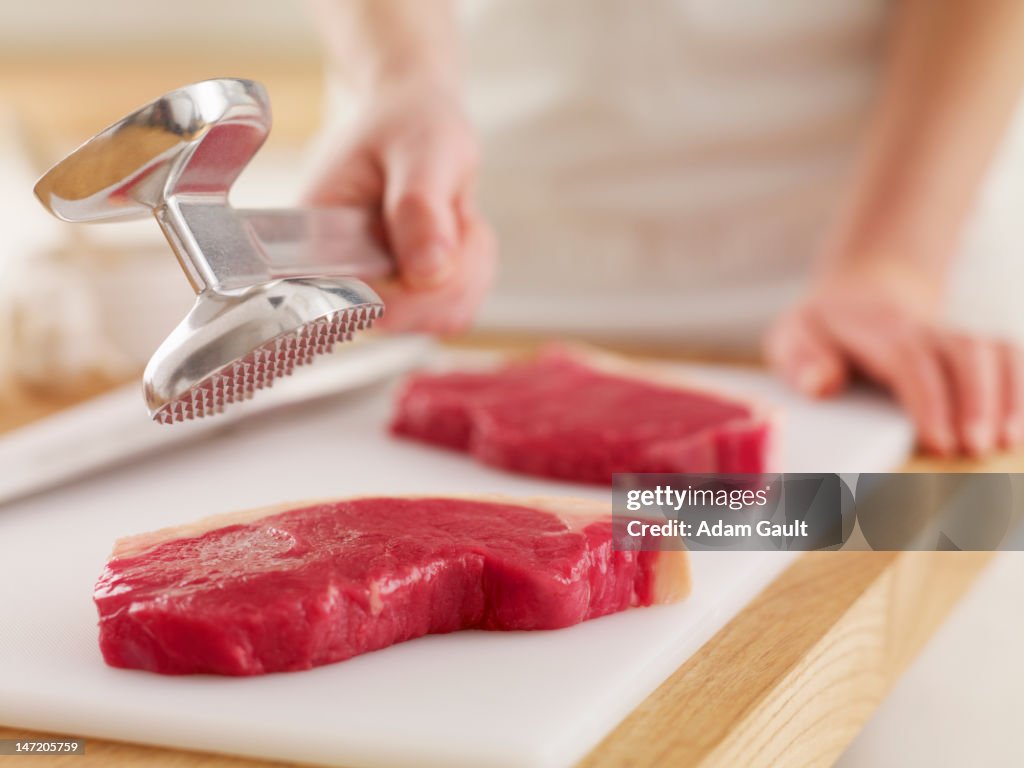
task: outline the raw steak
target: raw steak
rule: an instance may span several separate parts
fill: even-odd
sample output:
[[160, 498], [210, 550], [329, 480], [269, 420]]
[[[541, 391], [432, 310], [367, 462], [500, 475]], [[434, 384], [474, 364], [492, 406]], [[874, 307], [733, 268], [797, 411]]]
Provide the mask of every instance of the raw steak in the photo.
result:
[[701, 389], [668, 377], [658, 369], [629, 364], [610, 356], [558, 347], [546, 350], [537, 359], [487, 372], [461, 372], [417, 375], [409, 380], [398, 400], [392, 432], [472, 454], [483, 462], [513, 471], [575, 481], [610, 484], [613, 472], [711, 473], [758, 473], [768, 471], [774, 430], [767, 414], [752, 404]]
[[95, 589], [102, 655], [111, 666], [144, 669], [166, 674], [206, 673], [245, 675], [312, 668], [424, 635], [465, 629], [510, 630], [555, 629], [628, 608], [680, 600], [689, 590], [688, 561], [684, 552], [613, 551], [611, 514], [607, 504], [569, 499], [439, 498], [354, 498], [237, 513], [119, 541]]

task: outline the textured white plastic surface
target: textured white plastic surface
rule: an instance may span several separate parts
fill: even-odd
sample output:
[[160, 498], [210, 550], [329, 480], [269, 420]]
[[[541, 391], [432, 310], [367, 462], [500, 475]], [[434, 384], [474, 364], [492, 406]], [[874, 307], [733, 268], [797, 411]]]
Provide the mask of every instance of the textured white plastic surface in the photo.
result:
[[[105, 667], [98, 652], [91, 589], [115, 538], [216, 513], [294, 499], [366, 493], [447, 493], [574, 494], [607, 499], [609, 491], [514, 476], [480, 466], [458, 455], [391, 438], [384, 430], [392, 393], [381, 388], [271, 413], [188, 445], [0, 509], [0, 723], [66, 733], [345, 766], [563, 766], [577, 760], [790, 562], [794, 555], [774, 553], [698, 553], [693, 557], [695, 592], [684, 604], [630, 611], [560, 631], [516, 634], [472, 632], [425, 638], [309, 672], [242, 679], [203, 677], [169, 678]], [[881, 471], [898, 464], [910, 449], [910, 429], [892, 407], [866, 395], [826, 404], [802, 403], [761, 373], [691, 368], [691, 374], [781, 405], [786, 413], [785, 471]]]

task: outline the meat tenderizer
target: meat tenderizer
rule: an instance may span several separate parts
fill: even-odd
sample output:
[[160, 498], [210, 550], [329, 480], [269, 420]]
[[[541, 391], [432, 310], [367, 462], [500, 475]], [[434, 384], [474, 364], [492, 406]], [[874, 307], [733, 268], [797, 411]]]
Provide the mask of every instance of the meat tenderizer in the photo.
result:
[[271, 116], [267, 94], [260, 84], [239, 78], [202, 81], [170, 92], [100, 132], [44, 174], [34, 187], [37, 196], [50, 213], [67, 222], [119, 221], [154, 216], [197, 295], [194, 306], [152, 356], [144, 372], [144, 395], [153, 420], [167, 424], [219, 413], [228, 404], [245, 399], [287, 374], [372, 324], [383, 312], [382, 300], [363, 280], [388, 276], [395, 266], [371, 235], [369, 215], [355, 209], [242, 210], [233, 208], [228, 199], [230, 187], [269, 135]]

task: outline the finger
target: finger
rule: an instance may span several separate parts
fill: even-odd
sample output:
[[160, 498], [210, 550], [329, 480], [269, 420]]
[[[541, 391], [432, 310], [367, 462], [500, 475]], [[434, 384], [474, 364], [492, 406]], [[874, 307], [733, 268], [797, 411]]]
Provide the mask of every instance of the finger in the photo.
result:
[[949, 389], [940, 360], [935, 352], [922, 344], [916, 344], [909, 347], [896, 349], [890, 359], [887, 377], [889, 385], [897, 398], [909, 412], [918, 430], [921, 443], [926, 449], [942, 455], [948, 455], [955, 451], [957, 443], [953, 422], [953, 407]]
[[464, 160], [455, 142], [439, 139], [425, 139], [414, 145], [407, 143], [392, 150], [385, 159], [387, 176], [384, 211], [390, 245], [396, 257], [403, 282], [413, 289], [427, 288], [438, 285], [450, 275], [459, 243], [455, 201], [465, 180]]
[[480, 217], [471, 217], [464, 228], [463, 265], [463, 278], [457, 299], [452, 302], [449, 314], [450, 318], [449, 333], [459, 333], [468, 330], [472, 325], [487, 295], [496, 275], [498, 261], [496, 242], [493, 232], [486, 222]]
[[914, 328], [869, 328], [861, 323], [852, 324], [834, 323], [828, 328], [858, 368], [868, 376], [889, 389], [908, 413], [915, 425], [921, 445], [927, 450], [946, 456], [954, 451], [957, 443], [953, 423], [953, 410], [950, 392], [941, 360], [926, 335]]
[[765, 345], [765, 352], [769, 362], [791, 386], [809, 396], [820, 397], [836, 393], [845, 386], [848, 376], [847, 366], [840, 351], [830, 339], [815, 328], [812, 315], [807, 310], [796, 310], [780, 319], [769, 332]]
[[430, 323], [432, 314], [429, 310], [431, 296], [427, 291], [412, 292], [396, 279], [373, 286], [381, 298], [385, 307], [384, 315], [373, 325], [377, 329], [387, 332], [407, 332], [412, 331], [433, 332]]
[[1000, 359], [996, 345], [990, 341], [958, 335], [944, 334], [937, 342], [947, 369], [955, 403], [954, 420], [961, 445], [970, 453], [976, 456], [985, 455], [993, 450], [1000, 436], [998, 423], [1002, 410], [1002, 382]]
[[415, 330], [433, 333], [450, 334], [465, 330], [471, 323], [493, 280], [497, 259], [493, 235], [485, 222], [478, 217], [467, 222], [463, 232], [462, 245], [457, 254], [453, 278], [435, 289], [413, 291], [394, 281], [375, 286], [387, 306], [387, 311], [378, 326], [386, 330]]
[[1001, 436], [1002, 444], [1008, 447], [1015, 447], [1024, 443], [1024, 350], [1013, 344], [999, 344], [999, 351], [1001, 359], [1003, 408], [1003, 426]]
[[379, 164], [367, 150], [354, 152], [343, 152], [329, 162], [327, 171], [319, 175], [304, 195], [303, 200], [306, 205], [341, 206], [351, 205], [379, 207], [380, 195], [383, 188], [383, 173]]

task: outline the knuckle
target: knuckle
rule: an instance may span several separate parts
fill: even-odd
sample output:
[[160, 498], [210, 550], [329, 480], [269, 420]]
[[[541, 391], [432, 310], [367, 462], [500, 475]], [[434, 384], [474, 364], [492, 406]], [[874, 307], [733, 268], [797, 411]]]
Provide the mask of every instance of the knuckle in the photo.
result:
[[435, 203], [430, 193], [426, 190], [415, 187], [411, 187], [402, 191], [396, 198], [392, 207], [394, 215], [401, 217], [416, 217], [421, 218], [431, 216], [435, 209]]
[[930, 346], [929, 336], [920, 325], [903, 315], [887, 319], [886, 323], [888, 330], [887, 334], [896, 348], [906, 353], [915, 354], [926, 346]]
[[944, 386], [941, 379], [937, 377], [935, 367], [927, 357], [921, 357], [917, 359], [907, 359], [894, 369], [893, 378], [895, 385], [902, 390], [907, 398], [917, 403], [923, 412], [930, 415], [940, 411], [943, 406], [943, 390]]
[[955, 333], [947, 337], [946, 343], [953, 354], [961, 358], [967, 366], [971, 368], [983, 360], [987, 351], [987, 346], [982, 340], [960, 333]]
[[879, 359], [886, 370], [894, 377], [902, 381], [911, 373], [920, 368], [921, 362], [920, 357], [920, 345], [914, 338], [906, 336], [891, 335], [879, 352]]
[[999, 357], [1004, 360], [1012, 368], [1024, 361], [1024, 355], [1017, 345], [1010, 341], [1001, 339], [993, 342], [995, 350]]

